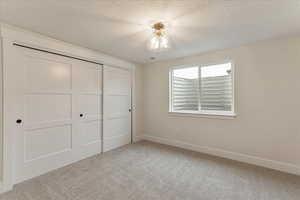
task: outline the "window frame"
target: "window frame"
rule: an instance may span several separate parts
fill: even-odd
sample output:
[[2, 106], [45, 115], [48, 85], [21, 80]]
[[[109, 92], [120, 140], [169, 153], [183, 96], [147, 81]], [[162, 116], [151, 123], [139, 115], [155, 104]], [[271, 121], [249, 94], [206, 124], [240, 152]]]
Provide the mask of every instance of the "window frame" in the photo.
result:
[[[212, 116], [222, 116], [226, 118], [230, 118], [235, 117], [237, 116], [236, 112], [236, 108], [235, 101], [236, 103], [235, 96], [235, 65], [233, 61], [234, 60], [223, 60], [218, 62], [202, 63], [197, 63], [187, 64], [175, 66], [170, 66], [169, 69], [169, 93], [168, 97], [169, 105], [169, 114], [183, 116], [199, 117]], [[199, 68], [214, 65], [225, 64], [227, 63], [231, 63], [232, 83], [232, 107], [231, 111], [224, 111], [210, 110], [190, 111], [174, 111], [173, 108], [173, 93], [172, 95], [173, 87], [173, 74], [174, 70], [187, 68], [199, 66]]]

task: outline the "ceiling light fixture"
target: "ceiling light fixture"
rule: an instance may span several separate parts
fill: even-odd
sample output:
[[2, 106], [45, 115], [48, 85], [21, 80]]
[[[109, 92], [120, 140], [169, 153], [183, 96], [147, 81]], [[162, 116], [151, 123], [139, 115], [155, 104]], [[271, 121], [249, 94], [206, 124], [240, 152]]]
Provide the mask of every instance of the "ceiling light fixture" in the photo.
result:
[[168, 50], [171, 47], [169, 38], [167, 34], [166, 26], [167, 25], [161, 22], [159, 22], [151, 25], [152, 31], [152, 36], [150, 40], [149, 39], [148, 48], [149, 50], [155, 52], [160, 52]]

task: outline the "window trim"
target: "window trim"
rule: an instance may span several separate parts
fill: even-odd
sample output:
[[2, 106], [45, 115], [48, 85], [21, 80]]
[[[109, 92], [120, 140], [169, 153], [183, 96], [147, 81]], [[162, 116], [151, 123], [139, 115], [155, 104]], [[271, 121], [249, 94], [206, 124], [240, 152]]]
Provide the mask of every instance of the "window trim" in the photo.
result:
[[[236, 103], [235, 88], [235, 83], [236, 85], [235, 76], [235, 65], [233, 60], [229, 59], [225, 59], [218, 62], [214, 62], [202, 63], [201, 62], [197, 63], [185, 64], [184, 65], [172, 66], [169, 67], [169, 92], [168, 96], [169, 106], [169, 111], [168, 113], [175, 116], [188, 116], [195, 117], [200, 116], [205, 117], [214, 116], [218, 117], [219, 116], [228, 118], [233, 118], [237, 116], [236, 111], [236, 106], [235, 101]], [[205, 111], [207, 110], [195, 111], [174, 111], [173, 108], [173, 93], [172, 95], [173, 87], [173, 71], [176, 69], [180, 69], [189, 68], [195, 66], [199, 66], [201, 67], [213, 65], [225, 64], [226, 63], [231, 63], [232, 77], [232, 110], [230, 111], [221, 111], [213, 110]]]

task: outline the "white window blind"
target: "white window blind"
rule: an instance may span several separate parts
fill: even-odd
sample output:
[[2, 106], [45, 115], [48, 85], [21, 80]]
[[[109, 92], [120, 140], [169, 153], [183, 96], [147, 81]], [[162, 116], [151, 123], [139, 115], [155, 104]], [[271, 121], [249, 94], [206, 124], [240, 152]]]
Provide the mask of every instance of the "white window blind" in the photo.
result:
[[195, 66], [179, 68], [174, 68], [170, 70], [171, 85], [170, 106], [171, 112], [198, 113], [208, 112], [213, 113], [221, 113], [219, 112], [233, 113], [233, 75], [231, 63], [226, 63], [222, 64], [205, 66]]

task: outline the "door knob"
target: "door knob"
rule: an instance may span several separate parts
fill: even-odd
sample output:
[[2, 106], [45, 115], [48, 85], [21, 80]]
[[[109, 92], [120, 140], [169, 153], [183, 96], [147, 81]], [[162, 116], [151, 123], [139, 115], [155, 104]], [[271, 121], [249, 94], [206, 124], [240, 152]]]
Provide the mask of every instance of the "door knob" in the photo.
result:
[[19, 124], [23, 122], [22, 121], [21, 119], [17, 119], [16, 122], [17, 123]]
[[80, 114], [80, 117], [83, 117], [83, 114]]

